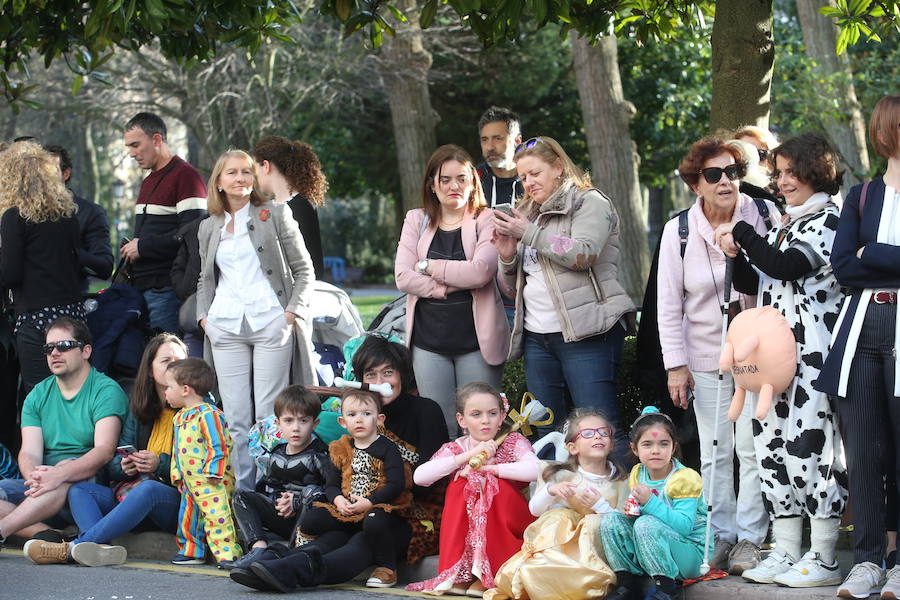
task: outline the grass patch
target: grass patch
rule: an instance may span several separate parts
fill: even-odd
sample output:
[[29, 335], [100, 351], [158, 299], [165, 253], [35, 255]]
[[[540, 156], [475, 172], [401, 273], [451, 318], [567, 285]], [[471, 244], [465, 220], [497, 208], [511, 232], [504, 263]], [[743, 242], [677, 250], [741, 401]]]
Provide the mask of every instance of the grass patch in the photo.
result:
[[392, 296], [351, 296], [351, 300], [359, 312], [364, 328], [367, 328], [374, 318], [380, 312], [384, 305], [395, 299], [398, 296], [394, 295]]

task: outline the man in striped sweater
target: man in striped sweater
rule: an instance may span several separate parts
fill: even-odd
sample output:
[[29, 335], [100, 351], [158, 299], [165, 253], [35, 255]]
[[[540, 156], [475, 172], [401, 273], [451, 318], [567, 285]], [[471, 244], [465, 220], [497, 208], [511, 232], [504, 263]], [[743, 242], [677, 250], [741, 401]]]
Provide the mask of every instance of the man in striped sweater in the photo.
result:
[[173, 153], [166, 142], [167, 128], [162, 119], [155, 114], [143, 112], [136, 115], [125, 124], [124, 141], [129, 154], [142, 169], [151, 171], [142, 183], [135, 209], [135, 221], [133, 238], [122, 246], [121, 255], [129, 263], [135, 287], [142, 291], [148, 306], [151, 327], [170, 332], [178, 332], [178, 311], [180, 303], [172, 287], [170, 272], [179, 244], [177, 233], [182, 226], [205, 214], [206, 210], [206, 188], [200, 175], [195, 168]]

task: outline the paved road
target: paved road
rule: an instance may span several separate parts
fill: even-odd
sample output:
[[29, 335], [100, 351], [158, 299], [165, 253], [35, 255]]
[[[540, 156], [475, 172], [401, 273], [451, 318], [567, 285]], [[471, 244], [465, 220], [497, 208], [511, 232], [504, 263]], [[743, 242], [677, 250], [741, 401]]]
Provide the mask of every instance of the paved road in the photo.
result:
[[21, 555], [21, 551], [5, 549], [0, 552], [0, 599], [5, 600], [224, 600], [228, 599], [263, 600], [293, 598], [316, 600], [351, 600], [395, 600], [399, 597], [422, 597], [399, 589], [373, 591], [363, 587], [347, 586], [327, 587], [286, 595], [254, 591], [234, 583], [222, 572], [212, 567], [179, 567], [162, 563], [135, 561], [119, 567], [89, 568], [76, 565], [35, 565]]

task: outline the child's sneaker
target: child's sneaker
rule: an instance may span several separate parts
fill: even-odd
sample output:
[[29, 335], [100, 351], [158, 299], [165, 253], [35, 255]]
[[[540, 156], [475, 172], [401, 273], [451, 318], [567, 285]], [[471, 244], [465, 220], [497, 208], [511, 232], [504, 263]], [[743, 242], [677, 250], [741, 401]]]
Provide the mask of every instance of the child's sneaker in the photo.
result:
[[783, 551], [776, 549], [769, 554], [766, 559], [762, 560], [757, 566], [742, 573], [742, 577], [747, 580], [758, 583], [773, 583], [775, 577], [784, 573], [789, 570], [794, 563], [793, 559]]
[[881, 591], [881, 600], [896, 600], [900, 599], [900, 566], [894, 566], [887, 574], [886, 581]]
[[663, 577], [654, 577], [654, 585], [645, 597], [645, 600], [683, 600], [684, 597], [683, 586], [681, 581], [671, 579]]
[[797, 588], [817, 587], [839, 585], [842, 581], [839, 565], [836, 561], [829, 565], [820, 560], [818, 553], [810, 551], [804, 554], [802, 558], [785, 572], [774, 577], [773, 581], [780, 585]]
[[206, 563], [205, 557], [192, 557], [186, 556], [182, 554], [178, 554], [173, 556], [170, 562], [175, 565], [202, 565]]
[[384, 588], [393, 587], [397, 581], [396, 571], [383, 567], [377, 567], [366, 581], [366, 586], [373, 588]]
[[127, 554], [126, 547], [107, 545], [90, 542], [83, 542], [73, 545], [71, 553], [72, 558], [78, 563], [82, 565], [91, 567], [120, 565], [126, 562], [127, 558]]
[[855, 565], [839, 587], [836, 595], [841, 598], [852, 599], [862, 599], [867, 598], [873, 593], [877, 593], [878, 589], [884, 582], [884, 571], [872, 562], [863, 562]]

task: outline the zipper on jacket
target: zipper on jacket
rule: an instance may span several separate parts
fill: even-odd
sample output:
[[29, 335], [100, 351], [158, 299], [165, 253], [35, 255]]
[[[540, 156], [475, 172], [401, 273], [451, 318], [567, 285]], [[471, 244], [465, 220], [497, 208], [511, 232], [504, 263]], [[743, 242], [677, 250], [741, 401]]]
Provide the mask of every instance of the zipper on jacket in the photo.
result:
[[603, 303], [603, 296], [602, 292], [593, 272], [593, 264], [588, 270], [588, 275], [596, 296], [598, 303]]
[[[559, 306], [558, 315], [562, 317], [564, 331], [563, 336], [565, 342], [575, 339], [574, 329], [569, 319], [568, 313], [566, 309], [564, 300], [561, 296], [561, 291], [554, 271], [552, 265], [546, 264], [547, 267], [545, 275], [545, 280], [548, 273], [553, 285], [553, 292], [557, 297], [557, 301]], [[541, 266], [543, 272], [545, 264], [550, 262], [549, 260], [539, 256]]]

